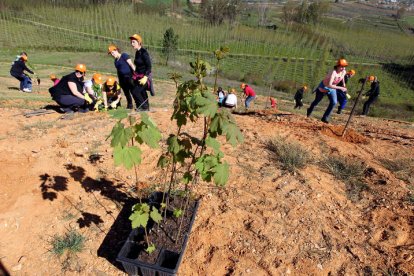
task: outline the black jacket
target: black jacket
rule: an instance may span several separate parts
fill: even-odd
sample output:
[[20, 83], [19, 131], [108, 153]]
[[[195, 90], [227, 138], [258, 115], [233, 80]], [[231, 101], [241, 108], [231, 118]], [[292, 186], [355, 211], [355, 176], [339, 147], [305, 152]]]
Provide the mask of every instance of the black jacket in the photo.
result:
[[136, 51], [134, 62], [136, 68], [135, 72], [139, 74], [143, 74], [148, 77], [150, 76], [152, 67], [151, 62], [151, 60], [148, 51], [144, 48], [139, 49], [141, 50]]
[[33, 74], [33, 70], [32, 72], [26, 65], [25, 62], [21, 60], [16, 60], [18, 61], [14, 61], [10, 70], [10, 74], [20, 76], [25, 73], [23, 72], [26, 71], [32, 74]]
[[371, 87], [370, 90], [364, 95], [372, 97], [376, 97], [380, 94], [380, 90], [379, 81], [375, 81], [371, 83]]

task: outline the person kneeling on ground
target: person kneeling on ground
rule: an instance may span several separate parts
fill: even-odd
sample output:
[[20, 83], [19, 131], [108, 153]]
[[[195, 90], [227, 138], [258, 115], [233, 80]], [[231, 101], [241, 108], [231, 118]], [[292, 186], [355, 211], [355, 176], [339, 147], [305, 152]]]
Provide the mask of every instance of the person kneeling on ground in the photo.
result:
[[223, 103], [226, 96], [224, 91], [223, 91], [222, 87], [218, 87], [217, 93], [218, 99], [218, 103], [219, 107], [223, 106], [224, 103]]
[[307, 86], [305, 85], [298, 89], [294, 97], [295, 103], [296, 103], [294, 109], [298, 108], [299, 109], [303, 106], [303, 102], [302, 101], [304, 93], [307, 91]]
[[84, 94], [88, 94], [93, 100], [95, 104], [94, 106], [94, 110], [97, 111], [99, 110], [99, 106], [101, 105], [103, 101], [102, 92], [102, 78], [101, 74], [97, 73], [94, 73], [91, 79], [84, 82]]
[[224, 100], [224, 102], [223, 106], [229, 108], [237, 108], [237, 97], [235, 93], [237, 91], [233, 88], [231, 89], [230, 89], [229, 93]]
[[18, 59], [13, 62], [10, 71], [11, 76], [15, 77], [16, 79], [20, 81], [20, 90], [28, 93], [32, 92], [32, 83], [31, 78], [23, 71], [28, 71], [31, 75], [35, 73], [27, 67], [25, 63], [27, 62], [28, 58], [26, 54], [22, 52], [22, 55]]
[[65, 113], [70, 113], [75, 111], [86, 112], [88, 111], [90, 106], [93, 104], [93, 100], [91, 98], [88, 93], [82, 94], [83, 90], [84, 82], [83, 84], [84, 77], [86, 73], [86, 66], [83, 64], [77, 64], [75, 68], [75, 72], [62, 77], [62, 78], [57, 85], [50, 88], [49, 91], [51, 95], [53, 100], [57, 102], [61, 108]]
[[105, 109], [108, 109], [108, 104], [113, 109], [115, 109], [122, 104], [120, 102], [121, 100], [121, 88], [117, 81], [116, 81], [114, 77], [109, 77], [104, 84], [102, 88], [102, 92]]

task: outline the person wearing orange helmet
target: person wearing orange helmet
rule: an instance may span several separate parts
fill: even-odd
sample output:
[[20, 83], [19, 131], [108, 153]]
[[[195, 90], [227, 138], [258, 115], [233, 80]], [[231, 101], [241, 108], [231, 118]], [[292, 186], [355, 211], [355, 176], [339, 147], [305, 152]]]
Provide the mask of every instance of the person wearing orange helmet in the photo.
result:
[[50, 74], [50, 79], [53, 83], [53, 86], [55, 86], [59, 83], [60, 79], [58, 78], [57, 77], [55, 74]]
[[22, 53], [12, 64], [10, 71], [11, 76], [15, 78], [20, 81], [20, 90], [28, 93], [32, 92], [32, 83], [31, 78], [24, 72], [27, 72], [31, 74], [35, 73], [27, 67], [26, 63], [28, 59], [27, 55], [24, 51]]
[[124, 93], [125, 97], [127, 101], [127, 109], [133, 109], [132, 91], [134, 87], [132, 83], [132, 75], [136, 68], [130, 57], [127, 53], [121, 53], [120, 49], [115, 45], [111, 44], [108, 48], [108, 54], [114, 57], [114, 64], [117, 70], [117, 72], [119, 83]]
[[303, 102], [302, 101], [304, 93], [308, 90], [306, 89], [308, 89], [306, 85], [304, 85], [299, 89], [298, 89], [294, 97], [295, 103], [296, 103], [294, 109], [298, 108], [299, 109], [303, 106]]
[[344, 79], [346, 72], [345, 67], [349, 65], [345, 59], [341, 58], [337, 62], [332, 71], [328, 73], [325, 77], [321, 82], [316, 90], [315, 100], [311, 104], [307, 111], [307, 117], [309, 117], [313, 111], [314, 107], [318, 105], [318, 103], [322, 100], [325, 95], [327, 95], [329, 99], [329, 104], [326, 110], [321, 119], [322, 122], [327, 123], [329, 122], [329, 117], [333, 109], [337, 103], [337, 92], [336, 94], [337, 89], [342, 90], [340, 91], [346, 92], [348, 88], [339, 86], [337, 85]]
[[122, 97], [121, 94], [121, 87], [118, 83], [114, 77], [109, 77], [103, 85], [102, 90], [103, 100], [105, 109], [108, 109], [108, 105], [109, 106], [113, 109], [115, 109], [122, 104], [120, 102]]
[[[347, 93], [348, 91], [345, 92], [339, 89], [336, 90], [337, 94], [337, 99], [339, 104], [338, 107], [337, 114], [341, 114], [343, 109], [346, 107], [347, 102], [350, 97], [349, 93]], [[344, 79], [344, 80], [338, 83], [338, 87], [339, 86], [345, 87], [348, 82], [349, 79], [353, 77], [356, 73], [356, 71], [352, 69], [345, 74]]]
[[77, 64], [74, 72], [64, 76], [62, 78], [57, 85], [50, 88], [49, 91], [51, 95], [53, 100], [57, 102], [61, 108], [63, 112], [67, 113], [71, 113], [75, 111], [87, 112], [93, 103], [93, 101], [87, 92], [84, 95], [84, 85], [83, 81], [86, 73], [86, 66], [83, 64]]
[[377, 77], [375, 76], [369, 76], [367, 79], [371, 84], [370, 90], [363, 95], [368, 96], [368, 100], [364, 103], [363, 107], [363, 111], [362, 114], [364, 115], [368, 115], [369, 109], [372, 103], [375, 102], [378, 97], [380, 93], [380, 83]]
[[242, 89], [244, 93], [245, 99], [245, 108], [249, 109], [248, 108], [250, 107], [250, 103], [256, 98], [256, 94], [254, 90], [248, 85], [244, 83], [243, 82], [240, 86]]
[[142, 36], [135, 34], [129, 37], [132, 46], [134, 50], [136, 50], [134, 59], [135, 71], [133, 74], [134, 86], [132, 93], [137, 106], [136, 111], [149, 111], [149, 101], [147, 91], [148, 90], [150, 91], [152, 96], [154, 95], [152, 85], [152, 80], [151, 75], [152, 65], [150, 56], [147, 50], [143, 46]]

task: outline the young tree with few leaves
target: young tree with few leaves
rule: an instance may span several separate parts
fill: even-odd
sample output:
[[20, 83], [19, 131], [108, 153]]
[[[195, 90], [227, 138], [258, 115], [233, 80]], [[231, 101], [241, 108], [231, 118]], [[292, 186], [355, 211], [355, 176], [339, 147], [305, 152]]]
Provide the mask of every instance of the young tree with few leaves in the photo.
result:
[[162, 55], [166, 58], [166, 67], [168, 64], [168, 62], [171, 57], [173, 57], [176, 52], [178, 48], [178, 35], [175, 34], [173, 28], [168, 28], [164, 34], [163, 41]]

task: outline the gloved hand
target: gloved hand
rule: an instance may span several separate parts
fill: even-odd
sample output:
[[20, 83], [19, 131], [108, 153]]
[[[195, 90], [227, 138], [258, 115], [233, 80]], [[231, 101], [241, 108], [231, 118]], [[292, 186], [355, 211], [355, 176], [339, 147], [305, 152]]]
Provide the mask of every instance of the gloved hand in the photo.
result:
[[96, 112], [99, 111], [99, 107], [101, 103], [102, 105], [102, 101], [100, 100], [99, 100], [95, 103], [94, 108], [94, 109]]
[[352, 98], [351, 97], [347, 92], [346, 96], [348, 100]]
[[112, 109], [116, 109], [117, 105], [117, 102], [112, 102], [110, 105]]
[[87, 92], [84, 96], [85, 100], [88, 104], [92, 104], [93, 102], [92, 98], [90, 97], [88, 93]]
[[148, 78], [149, 77], [145, 76], [143, 77], [139, 80], [139, 84], [141, 85], [145, 85], [147, 82]]

